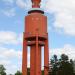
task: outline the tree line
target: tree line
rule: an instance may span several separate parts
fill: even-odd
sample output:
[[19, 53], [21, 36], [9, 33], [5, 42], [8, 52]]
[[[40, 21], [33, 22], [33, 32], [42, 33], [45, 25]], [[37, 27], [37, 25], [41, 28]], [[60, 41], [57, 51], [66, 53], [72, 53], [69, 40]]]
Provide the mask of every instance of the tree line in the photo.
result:
[[[64, 54], [62, 54], [59, 59], [57, 56], [58, 55], [52, 55], [54, 56], [50, 59], [49, 66], [49, 71], [48, 75], [75, 75], [75, 70], [74, 72], [75, 65], [75, 61], [74, 63], [72, 59], [68, 59], [70, 58], [66, 55]], [[4, 66], [2, 65], [0, 65], [0, 75], [7, 75], [5, 71], [6, 70]], [[22, 72], [18, 71], [13, 75], [22, 75]], [[30, 75], [30, 69], [28, 67], [27, 72], [28, 70], [28, 75]], [[44, 71], [42, 69], [42, 75], [44, 75]], [[11, 75], [13, 74], [8, 74]]]
[[51, 62], [49, 69], [50, 67], [49, 71], [49, 75], [75, 75], [75, 73], [74, 69], [75, 65], [74, 64], [75, 62], [72, 61], [74, 60], [68, 58], [70, 57], [66, 56], [68, 55], [62, 54], [58, 60], [57, 54], [56, 56], [55, 54], [51, 60], [50, 59], [50, 64]]

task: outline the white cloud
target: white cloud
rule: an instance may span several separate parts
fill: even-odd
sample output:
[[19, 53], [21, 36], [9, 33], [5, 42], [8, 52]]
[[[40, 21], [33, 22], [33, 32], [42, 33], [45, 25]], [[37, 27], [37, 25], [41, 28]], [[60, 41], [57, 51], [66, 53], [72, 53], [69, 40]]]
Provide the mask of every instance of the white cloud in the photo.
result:
[[22, 0], [2, 0], [4, 3], [5, 4], [7, 5], [5, 6], [10, 8], [12, 6], [13, 8], [14, 2], [19, 8], [23, 9], [27, 9], [26, 10], [30, 8], [32, 3], [31, 4], [31, 0], [26, 0], [28, 1]]
[[[74, 35], [75, 37], [75, 0], [47, 0], [45, 4], [45, 8], [43, 7], [46, 11], [50, 13], [54, 13], [55, 17], [54, 27], [57, 29], [60, 29], [61, 30], [62, 28], [65, 34]], [[42, 5], [43, 5], [43, 4], [42, 3]]]
[[[16, 33], [11, 31], [0, 31], [0, 64], [3, 64], [5, 66], [7, 74], [11, 74], [10, 73], [14, 75], [14, 73], [18, 70], [22, 71], [21, 70], [22, 62], [22, 50], [15, 50], [15, 47], [14, 49], [6, 48], [5, 47], [5, 46], [10, 45], [11, 47], [11, 44], [15, 45], [16, 43], [18, 47], [19, 45], [17, 44], [22, 44], [22, 34], [21, 33], [19, 34]], [[10, 66], [11, 66], [11, 67], [10, 68]]]
[[14, 32], [10, 31], [0, 31], [0, 44], [15, 44], [22, 43], [22, 34], [18, 34]]
[[4, 44], [12, 43], [16, 43], [17, 42], [16, 38], [17, 40], [17, 36], [14, 32], [4, 31], [0, 31], [0, 43], [6, 43]]
[[[4, 65], [6, 69], [7, 74], [9, 74], [9, 73], [14, 74], [17, 70], [21, 70], [21, 65], [23, 64], [21, 62], [22, 62], [22, 51], [19, 50], [9, 49], [8, 48], [0, 47], [0, 64]], [[17, 60], [15, 61], [15, 60]], [[16, 61], [18, 61], [16, 62]]]
[[25, 0], [2, 0], [5, 5], [4, 9], [2, 9], [2, 14], [3, 14], [8, 17], [12, 17], [16, 16], [16, 8], [14, 6], [15, 3], [17, 7], [18, 6], [20, 9], [27, 10], [31, 7], [31, 0], [23, 1]]
[[15, 10], [14, 8], [10, 8], [12, 9], [2, 10], [3, 14], [9, 17], [12, 17], [16, 15]]
[[24, 0], [16, 0], [16, 4], [21, 8], [24, 8], [25, 10], [26, 6], [26, 2], [25, 4]]
[[3, 51], [1, 55], [5, 57], [4, 58], [10, 59], [14, 58], [18, 57], [16, 58], [21, 58], [22, 54], [21, 51], [16, 51], [13, 49], [8, 50], [10, 49]]
[[21, 59], [22, 57], [22, 51], [18, 50], [18, 51], [14, 49], [10, 49], [2, 47], [0, 47], [0, 59], [11, 59], [16, 58], [14, 59], [18, 58]]
[[23, 1], [25, 0], [16, 0], [16, 2], [17, 6], [18, 6], [23, 9], [27, 10], [27, 9], [31, 8], [31, 0]]
[[65, 44], [63, 48], [61, 48], [51, 49], [50, 53], [50, 57], [51, 56], [55, 54], [59, 56], [62, 54], [64, 54], [68, 55], [70, 59], [75, 59], [75, 47], [71, 46], [73, 45], [66, 44], [66, 46]]
[[5, 66], [11, 63], [10, 61], [5, 60], [1, 59], [3, 60], [0, 60], [0, 64], [1, 64]]

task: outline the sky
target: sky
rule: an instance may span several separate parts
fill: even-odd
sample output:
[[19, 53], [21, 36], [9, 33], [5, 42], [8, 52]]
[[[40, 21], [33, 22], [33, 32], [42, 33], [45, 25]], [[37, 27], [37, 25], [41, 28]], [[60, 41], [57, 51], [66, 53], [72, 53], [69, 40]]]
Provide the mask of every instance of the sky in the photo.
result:
[[[26, 16], [28, 11], [31, 10], [31, 0], [0, 0], [0, 64], [3, 64], [5, 66], [7, 74], [9, 75], [10, 73], [13, 74], [18, 70], [21, 70], [22, 60], [22, 44], [24, 28], [24, 22], [25, 16]], [[49, 46], [50, 58], [55, 54], [59, 56], [64, 53], [69, 56], [69, 58], [74, 60], [75, 58], [75, 0], [42, 0], [41, 3], [41, 9], [45, 11], [45, 14], [47, 17], [48, 32]], [[28, 67], [29, 65], [29, 61], [30, 57], [29, 57], [30, 55], [28, 51]], [[43, 58], [43, 55], [42, 56]]]

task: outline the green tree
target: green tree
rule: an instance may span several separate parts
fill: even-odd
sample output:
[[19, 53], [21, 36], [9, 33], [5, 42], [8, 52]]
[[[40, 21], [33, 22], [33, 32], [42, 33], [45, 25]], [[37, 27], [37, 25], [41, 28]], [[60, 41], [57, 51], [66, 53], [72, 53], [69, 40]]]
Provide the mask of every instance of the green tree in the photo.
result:
[[56, 75], [58, 70], [58, 60], [57, 55], [54, 55], [52, 59], [51, 59], [52, 71], [52, 75]]
[[42, 70], [42, 75], [44, 75], [44, 70]]
[[58, 62], [60, 62], [58, 71], [59, 75], [73, 75], [73, 66], [71, 61], [69, 61], [69, 59], [67, 55], [63, 54], [61, 56], [61, 60]]
[[73, 62], [74, 74], [75, 75], [75, 59]]
[[27, 68], [27, 75], [30, 75], [30, 68]]
[[70, 61], [67, 55], [63, 54], [62, 54], [59, 60], [55, 54], [51, 60], [52, 70], [52, 75], [73, 75], [73, 70], [74, 72], [73, 67], [73, 63], [72, 58]]
[[13, 74], [8, 74], [11, 75]]
[[6, 75], [5, 69], [6, 70], [4, 66], [2, 65], [0, 65], [0, 75]]
[[14, 74], [17, 75], [21, 75], [23, 74], [19, 71], [18, 71]]

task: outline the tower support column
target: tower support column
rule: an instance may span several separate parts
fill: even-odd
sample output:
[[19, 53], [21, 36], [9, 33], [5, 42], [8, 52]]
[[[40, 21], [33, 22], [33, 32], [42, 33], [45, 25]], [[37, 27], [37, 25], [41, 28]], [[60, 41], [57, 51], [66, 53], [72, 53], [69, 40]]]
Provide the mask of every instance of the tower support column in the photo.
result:
[[38, 49], [39, 47], [38, 51], [39, 49], [38, 54], [38, 60], [39, 58], [38, 62], [39, 61], [38, 65], [39, 69], [39, 75], [41, 75], [41, 60], [42, 62], [41, 57], [41, 46], [39, 45]]
[[36, 50], [34, 49], [36, 49], [35, 46], [36, 45], [34, 45], [30, 47], [30, 75], [35, 75], [35, 60], [36, 58], [35, 55], [36, 57], [35, 52]]
[[44, 52], [44, 75], [48, 75], [49, 62], [49, 56], [48, 43], [48, 37], [45, 41]]
[[38, 42], [38, 36], [36, 36], [36, 54], [35, 52], [36, 56], [34, 57], [36, 57], [35, 61], [36, 59], [36, 66], [35, 70], [36, 68], [35, 75], [39, 75], [39, 66], [38, 68], [39, 62], [39, 61], [38, 57], [39, 59], [38, 54], [38, 48], [39, 50], [38, 45], [39, 47]]
[[24, 37], [23, 40], [23, 54], [22, 58], [23, 56], [22, 61], [22, 75], [27, 75], [27, 41]]
[[[30, 65], [30, 75], [36, 75], [36, 68], [37, 70], [36, 65], [37, 65], [36, 62], [36, 46], [34, 45], [33, 44], [30, 48], [30, 62], [31, 60]], [[38, 64], [38, 74], [41, 75], [41, 46], [39, 46], [38, 49], [38, 60], [37, 58]]]

